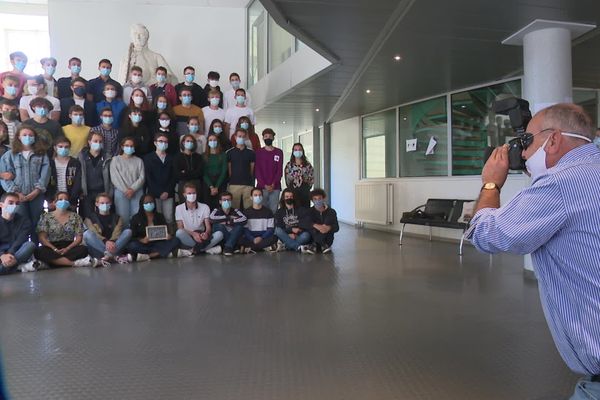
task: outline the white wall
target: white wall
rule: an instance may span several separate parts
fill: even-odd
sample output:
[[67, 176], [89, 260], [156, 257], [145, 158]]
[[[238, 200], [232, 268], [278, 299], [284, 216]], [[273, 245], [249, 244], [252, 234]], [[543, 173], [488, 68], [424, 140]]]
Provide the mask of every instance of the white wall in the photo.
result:
[[353, 118], [331, 124], [331, 192], [330, 196], [331, 202], [331, 206], [337, 211], [339, 221], [353, 224], [355, 221], [355, 200], [354, 187], [358, 180], [360, 174], [359, 145], [359, 117]]
[[[52, 56], [58, 58], [57, 77], [68, 75], [67, 60], [75, 55], [82, 59], [82, 77], [93, 78], [98, 76], [97, 64], [100, 59], [107, 58], [113, 62], [112, 78], [117, 79], [120, 60], [127, 55], [130, 39], [129, 29], [132, 24], [139, 23], [146, 25], [150, 32], [149, 48], [163, 55], [181, 82], [184, 67], [191, 64], [196, 70], [196, 82], [204, 86], [207, 72], [212, 69], [221, 73], [221, 88], [229, 89], [228, 77], [230, 72], [237, 71], [245, 82], [245, 49], [246, 45], [245, 22], [245, 8], [200, 7], [187, 4], [149, 4], [145, 1], [102, 1], [48, 0], [49, 31]], [[145, 77], [151, 71], [144, 71]]]

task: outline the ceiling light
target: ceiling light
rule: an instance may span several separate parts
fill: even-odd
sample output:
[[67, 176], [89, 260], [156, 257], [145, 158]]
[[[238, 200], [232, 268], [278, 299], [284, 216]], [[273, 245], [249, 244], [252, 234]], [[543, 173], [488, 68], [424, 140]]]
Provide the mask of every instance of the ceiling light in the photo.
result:
[[368, 88], [366, 91], [367, 94], [370, 94], [371, 92], [370, 88], [369, 90]]
[[396, 55], [395, 57], [394, 55], [394, 60], [396, 61], [400, 61], [402, 59], [400, 55]]
[[318, 112], [321, 110], [318, 108], [316, 108], [315, 111]]
[[286, 121], [282, 121], [282, 124], [286, 124]]
[[407, 119], [407, 117], [403, 117], [403, 120], [406, 121]]

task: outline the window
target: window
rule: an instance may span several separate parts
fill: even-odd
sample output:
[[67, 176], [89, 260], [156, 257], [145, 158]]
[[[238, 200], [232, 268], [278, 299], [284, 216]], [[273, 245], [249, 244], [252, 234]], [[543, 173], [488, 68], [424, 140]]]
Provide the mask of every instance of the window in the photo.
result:
[[594, 126], [598, 127], [598, 93], [596, 90], [580, 89], [573, 89], [573, 102], [579, 105], [584, 108], [586, 112], [590, 115], [594, 123]]
[[439, 176], [448, 175], [448, 146], [446, 96], [400, 107], [399, 112], [400, 142], [400, 177]]
[[510, 96], [521, 97], [521, 80], [516, 80], [508, 82], [458, 93], [451, 95], [452, 141], [452, 175], [476, 175], [480, 174], [484, 164], [484, 155], [486, 147], [502, 145], [512, 139], [514, 135], [508, 116], [496, 115], [491, 109], [491, 105], [495, 100]]
[[396, 110], [392, 109], [362, 118], [363, 161], [363, 178], [373, 178], [396, 177]]
[[298, 140], [299, 138], [299, 142], [303, 145], [305, 152], [305, 154], [309, 162], [314, 166], [313, 139], [313, 135], [312, 131], [310, 131], [299, 135]]
[[269, 16], [269, 29], [268, 33], [269, 41], [269, 72], [281, 64], [291, 56], [295, 46], [295, 37], [290, 34], [282, 28]]
[[32, 15], [0, 14], [0, 54], [6, 55], [0, 59], [0, 71], [5, 71], [13, 69], [8, 56], [11, 52], [21, 51], [28, 56], [28, 63], [24, 72], [29, 75], [41, 74], [40, 59], [50, 54], [50, 49], [48, 27], [48, 16]]
[[248, 8], [248, 88], [253, 85], [267, 73], [267, 21], [268, 15], [266, 11], [259, 1], [255, 0]]

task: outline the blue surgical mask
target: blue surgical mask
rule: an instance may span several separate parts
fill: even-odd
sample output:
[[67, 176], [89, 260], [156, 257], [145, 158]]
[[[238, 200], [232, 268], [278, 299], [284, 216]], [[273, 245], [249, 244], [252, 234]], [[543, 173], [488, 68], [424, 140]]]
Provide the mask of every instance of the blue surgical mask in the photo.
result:
[[164, 83], [166, 80], [166, 76], [164, 75], [156, 75], [156, 80], [160, 83]]
[[33, 136], [22, 136], [24, 137], [20, 137], [20, 141], [21, 141], [23, 145], [30, 146], [34, 144], [35, 142], [35, 137]]
[[160, 118], [159, 123], [162, 128], [166, 128], [170, 126], [170, 120], [167, 120], [161, 119]]
[[72, 73], [77, 75], [78, 74], [81, 72], [81, 67], [77, 65], [72, 65], [70, 69]]
[[61, 157], [65, 157], [69, 156], [70, 152], [70, 149], [68, 148], [63, 147], [60, 147], [56, 148], [56, 154]]
[[80, 97], [81, 97], [85, 96], [87, 91], [85, 87], [75, 87], [73, 90], [74, 94]]
[[241, 128], [245, 130], [248, 130], [249, 126], [249, 123], [245, 122], [242, 122], [240, 125]]
[[184, 148], [191, 151], [192, 150], [194, 149], [194, 143], [192, 142], [187, 141], [185, 142], [184, 143]]
[[95, 142], [91, 142], [93, 143], [90, 143], [90, 149], [94, 151], [99, 151], [101, 150], [103, 146], [102, 143]]
[[52, 66], [47, 66], [49, 67], [45, 67], [45, 70], [46, 74], [51, 76], [55, 74], [56, 68]]
[[5, 93], [11, 96], [15, 96], [17, 92], [17, 88], [13, 86], [9, 86], [5, 88]]
[[242, 137], [236, 137], [236, 144], [239, 145], [244, 145], [245, 143], [245, 139]]
[[254, 204], [262, 204], [263, 197], [261, 196], [253, 196], [252, 201], [253, 199]]
[[100, 70], [100, 74], [105, 77], [110, 75], [111, 71], [111, 68], [101, 68]]
[[47, 116], [48, 112], [48, 111], [46, 108], [42, 107], [35, 107], [34, 110], [35, 110], [35, 114], [41, 117], [43, 117]]
[[157, 102], [157, 108], [162, 111], [163, 110], [167, 108], [167, 102]]
[[8, 204], [4, 206], [3, 211], [8, 214], [11, 215], [15, 213], [17, 205], [15, 204]]
[[82, 115], [73, 115], [71, 118], [73, 124], [76, 125], [82, 125], [84, 121], [84, 116]]
[[313, 203], [316, 208], [323, 208], [325, 204], [326, 204], [324, 199], [320, 199], [322, 200], [313, 200]]
[[98, 205], [98, 208], [101, 213], [108, 213], [110, 210], [112, 205], [104, 203]]
[[192, 133], [197, 133], [199, 130], [199, 126], [197, 125], [189, 125], [188, 128], [189, 132]]
[[190, 105], [192, 102], [192, 97], [190, 96], [182, 96], [181, 100], [183, 105]]
[[222, 200], [221, 204], [222, 208], [222, 209], [226, 210], [231, 208], [231, 204], [232, 205], [230, 200]]
[[123, 149], [124, 154], [129, 155], [133, 155], [135, 152], [135, 148], [132, 146], [124, 146]]
[[25, 68], [27, 63], [24, 61], [18, 61], [14, 64], [16, 69], [22, 72]]
[[236, 96], [236, 101], [238, 105], [244, 105], [245, 103], [245, 96]]
[[130, 117], [131, 121], [134, 123], [139, 124], [142, 120], [142, 116], [139, 114], [132, 114]]
[[168, 147], [168, 143], [164, 143], [160, 142], [161, 143], [156, 143], [156, 148], [160, 151], [166, 151]]
[[293, 154], [295, 158], [301, 158], [303, 155], [303, 151], [299, 150], [295, 150], [297, 151], [293, 151]]
[[211, 97], [209, 100], [211, 105], [214, 106], [218, 106], [220, 102], [220, 98], [215, 97]]
[[113, 121], [114, 123], [114, 119], [113, 117], [103, 116], [102, 118], [101, 116], [102, 123], [106, 125], [112, 125]]
[[195, 75], [193, 74], [186, 74], [185, 77], [185, 81], [188, 83], [192, 83], [194, 81], [195, 77]]
[[208, 142], [208, 146], [213, 149], [218, 147], [218, 142], [214, 140], [212, 140]]
[[61, 199], [56, 201], [56, 207], [61, 210], [65, 210], [69, 208], [70, 204], [71, 203], [67, 200]]
[[223, 131], [222, 127], [214, 127], [213, 130], [214, 133], [217, 134], [223, 133], [221, 132]]
[[234, 90], [237, 90], [240, 86], [240, 81], [238, 80], [234, 80], [230, 81], [231, 85]]
[[144, 202], [143, 207], [146, 212], [153, 212], [155, 208], [155, 205], [152, 201], [152, 203], [145, 203]]

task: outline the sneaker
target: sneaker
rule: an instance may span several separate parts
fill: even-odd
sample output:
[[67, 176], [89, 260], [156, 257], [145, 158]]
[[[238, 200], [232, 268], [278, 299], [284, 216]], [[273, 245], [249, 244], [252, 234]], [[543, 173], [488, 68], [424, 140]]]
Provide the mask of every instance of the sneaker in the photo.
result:
[[223, 253], [224, 256], [232, 256], [234, 254], [232, 249], [230, 248], [224, 248]]
[[206, 254], [215, 255], [221, 254], [222, 250], [221, 246], [220, 245], [216, 245], [218, 246], [215, 246], [206, 250], [205, 252]]
[[246, 248], [244, 246], [240, 246], [240, 247], [234, 250], [234, 254], [244, 254], [246, 252]]
[[150, 256], [148, 254], [138, 253], [136, 259], [137, 262], [141, 262], [148, 261], [150, 260]]
[[22, 272], [34, 272], [38, 269], [36, 268], [39, 264], [39, 262], [37, 261], [33, 261], [33, 260], [26, 263], [19, 265], [18, 269]]
[[92, 266], [92, 260], [89, 255], [84, 258], [80, 259], [74, 261], [73, 267], [88, 267]]
[[277, 251], [277, 244], [274, 244], [272, 245], [265, 248], [264, 247], [264, 251], [269, 253], [273, 253]]
[[177, 252], [177, 258], [183, 258], [190, 257], [194, 257], [194, 252], [193, 254], [192, 250], [184, 249], [179, 249]]
[[310, 245], [302, 245], [304, 246], [300, 246], [300, 251], [305, 254], [316, 254], [316, 250], [314, 246]]
[[256, 254], [256, 250], [255, 252], [252, 248], [248, 247], [244, 249], [244, 254]]
[[105, 267], [103, 268], [111, 267], [111, 263], [108, 260], [104, 259], [92, 259], [95, 260], [97, 262], [95, 266], [94, 264], [93, 267]]
[[276, 252], [282, 252], [286, 250], [285, 244], [281, 241], [278, 241], [277, 243]]
[[132, 262], [133, 260], [133, 258], [131, 254], [124, 254], [126, 255], [117, 256], [115, 259], [117, 263], [122, 264], [128, 264]]
[[325, 244], [323, 245], [322, 246], [322, 253], [324, 254], [331, 253], [332, 251], [332, 250], [331, 246]]

